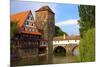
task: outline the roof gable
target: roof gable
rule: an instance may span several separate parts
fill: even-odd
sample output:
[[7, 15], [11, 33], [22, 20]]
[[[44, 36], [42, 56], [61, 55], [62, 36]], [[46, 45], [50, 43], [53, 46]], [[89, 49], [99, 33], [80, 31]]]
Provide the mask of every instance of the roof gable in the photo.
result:
[[[37, 25], [36, 27], [35, 21], [33, 22], [34, 21], [30, 21], [31, 23], [30, 22], [30, 27], [25, 27], [24, 23], [25, 25], [25, 22], [29, 16], [31, 13], [32, 15], [31, 11], [26, 11], [22, 12], [19, 13], [15, 14], [14, 14], [10, 16], [11, 21], [15, 22], [15, 24], [16, 22], [19, 28], [20, 26], [19, 33], [31, 34], [38, 35], [42, 35], [42, 32], [38, 30]], [[34, 31], [30, 31], [30, 29], [32, 30], [36, 30]], [[34, 18], [33, 17], [33, 19], [34, 19]]]
[[42, 31], [40, 31], [37, 27], [35, 23], [35, 21], [29, 24], [31, 25], [28, 27], [24, 26], [22, 31], [20, 32], [22, 33], [31, 34], [42, 35], [43, 34]]
[[28, 16], [31, 12], [30, 9], [29, 11], [19, 12], [21, 13], [14, 14], [10, 16], [10, 20], [16, 22], [19, 27], [21, 27], [27, 18]]

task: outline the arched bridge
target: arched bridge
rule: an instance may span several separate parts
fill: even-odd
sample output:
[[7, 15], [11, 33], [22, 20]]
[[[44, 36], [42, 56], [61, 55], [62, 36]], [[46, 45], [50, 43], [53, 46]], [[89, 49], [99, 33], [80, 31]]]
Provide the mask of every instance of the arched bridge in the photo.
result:
[[[68, 37], [64, 36], [62, 37], [64, 38], [60, 37], [56, 37], [53, 41], [53, 51], [57, 49], [57, 47], [63, 47], [65, 50], [67, 55], [68, 54], [73, 54], [73, 52], [74, 50], [77, 51], [78, 50], [79, 50], [79, 43], [80, 39], [79, 36], [66, 36]], [[76, 50], [75, 49], [78, 49]], [[78, 51], [78, 52], [79, 52], [79, 51]]]
[[73, 54], [73, 52], [75, 49], [79, 49], [79, 48], [78, 44], [55, 44], [57, 45], [53, 45], [53, 51], [54, 51], [59, 47], [61, 47], [65, 49], [67, 55], [68, 54]]

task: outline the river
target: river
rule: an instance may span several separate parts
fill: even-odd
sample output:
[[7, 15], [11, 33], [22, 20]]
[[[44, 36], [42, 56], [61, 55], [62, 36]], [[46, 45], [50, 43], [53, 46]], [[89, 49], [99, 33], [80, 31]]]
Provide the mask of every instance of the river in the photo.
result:
[[[16, 65], [17, 66], [30, 65], [37, 65], [48, 64], [50, 60], [48, 60], [47, 55], [43, 55], [45, 56], [41, 56], [30, 58], [26, 58], [28, 59], [24, 58], [17, 61], [13, 61], [11, 64], [15, 66]], [[55, 64], [68, 63], [80, 62], [80, 59], [78, 53], [80, 52], [76, 50], [72, 53], [75, 55], [73, 55], [59, 56], [54, 56], [53, 54], [51, 64]], [[50, 56], [50, 58], [51, 58], [51, 57]]]

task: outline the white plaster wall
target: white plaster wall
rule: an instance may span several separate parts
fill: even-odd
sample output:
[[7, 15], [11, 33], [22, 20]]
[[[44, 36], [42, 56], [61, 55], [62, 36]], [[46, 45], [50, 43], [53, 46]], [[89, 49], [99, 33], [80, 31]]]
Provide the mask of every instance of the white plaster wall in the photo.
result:
[[62, 44], [66, 44], [64, 45], [69, 44], [79, 44], [79, 41], [81, 40], [75, 40], [77, 41], [73, 40], [64, 40], [60, 41], [53, 41], [53, 45], [55, 45], [59, 44], [57, 45]]

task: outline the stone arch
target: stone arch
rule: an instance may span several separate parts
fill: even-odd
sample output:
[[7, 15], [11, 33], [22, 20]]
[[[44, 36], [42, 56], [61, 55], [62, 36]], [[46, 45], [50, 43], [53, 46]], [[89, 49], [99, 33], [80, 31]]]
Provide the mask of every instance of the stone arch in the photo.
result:
[[74, 50], [75, 49], [79, 47], [78, 45], [77, 45], [72, 48], [72, 53]]
[[58, 47], [63, 47], [66, 51], [66, 46], [56, 45], [54, 46], [53, 47], [53, 52], [54, 50], [54, 49]]
[[66, 56], [67, 49], [66, 51], [66, 47], [62, 46], [57, 46], [53, 48], [53, 52], [54, 54], [57, 50], [57, 49], [61, 48], [62, 50], [65, 54]]
[[[71, 52], [72, 52], [73, 56], [75, 54], [73, 54], [75, 51], [76, 50], [80, 51], [79, 50], [79, 46], [77, 45], [73, 47]], [[79, 55], [79, 51], [77, 54], [78, 55]]]

